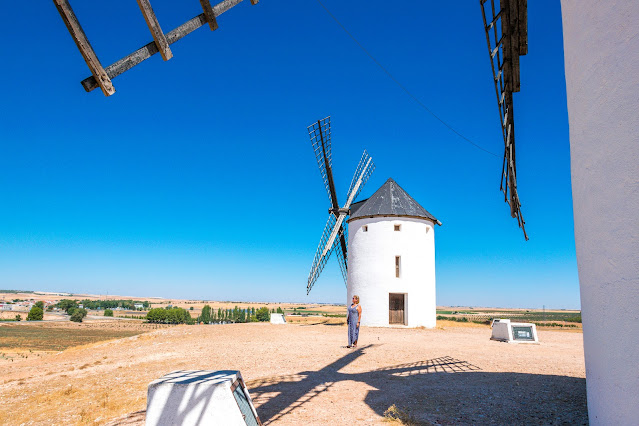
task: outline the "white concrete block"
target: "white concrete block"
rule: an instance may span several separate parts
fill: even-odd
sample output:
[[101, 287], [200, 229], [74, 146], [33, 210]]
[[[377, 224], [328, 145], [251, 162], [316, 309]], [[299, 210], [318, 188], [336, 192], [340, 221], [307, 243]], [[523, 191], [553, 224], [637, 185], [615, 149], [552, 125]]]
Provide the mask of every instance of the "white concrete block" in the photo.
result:
[[283, 314], [279, 313], [271, 313], [270, 318], [270, 322], [274, 324], [286, 324], [286, 321]]
[[491, 340], [496, 340], [511, 343], [539, 343], [535, 324], [531, 323], [518, 323], [512, 322], [508, 319], [494, 319], [492, 325], [492, 333]]
[[218, 371], [202, 370], [183, 370], [170, 373], [150, 383], [148, 389], [146, 420], [146, 425], [213, 425], [244, 426], [254, 424], [260, 424], [250, 396], [239, 371], [227, 370]]

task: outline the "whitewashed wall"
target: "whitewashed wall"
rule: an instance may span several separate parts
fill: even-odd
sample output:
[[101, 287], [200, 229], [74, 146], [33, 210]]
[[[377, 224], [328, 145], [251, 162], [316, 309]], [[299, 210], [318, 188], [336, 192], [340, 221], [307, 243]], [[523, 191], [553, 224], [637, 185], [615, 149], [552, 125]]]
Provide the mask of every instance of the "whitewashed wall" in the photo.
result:
[[[375, 217], [352, 220], [349, 224], [347, 305], [350, 305], [353, 294], [360, 295], [360, 303], [363, 310], [361, 324], [369, 326], [389, 326], [389, 293], [408, 293], [406, 308], [408, 327], [435, 327], [436, 319], [435, 264], [434, 228], [433, 223], [427, 220], [401, 217]], [[400, 278], [395, 277], [395, 256], [401, 256], [401, 271]], [[401, 224], [401, 231], [394, 231], [394, 224]], [[368, 226], [368, 232], [363, 231], [363, 225]]]
[[570, 131], [571, 164], [576, 246], [580, 285], [584, 337], [589, 419], [592, 425], [634, 425], [639, 423], [639, 100], [639, 0], [588, 1], [562, 0], [566, 82]]

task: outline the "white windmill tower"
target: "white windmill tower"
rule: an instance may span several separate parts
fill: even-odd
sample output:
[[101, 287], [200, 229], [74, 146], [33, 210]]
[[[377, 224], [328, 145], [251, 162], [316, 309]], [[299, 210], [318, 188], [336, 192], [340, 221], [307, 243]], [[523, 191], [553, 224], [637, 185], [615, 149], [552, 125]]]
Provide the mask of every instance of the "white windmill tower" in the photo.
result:
[[355, 294], [359, 295], [365, 311], [362, 316], [361, 325], [382, 326], [435, 327], [436, 318], [435, 265], [435, 237], [434, 226], [442, 224], [409, 195], [392, 179], [388, 179], [370, 198], [352, 205], [348, 222], [349, 230], [348, 286], [347, 301]]
[[[353, 203], [374, 168], [371, 158], [364, 152], [351, 183], [346, 203], [341, 209], [336, 198], [331, 166], [330, 121], [329, 117], [308, 127], [309, 132], [320, 170], [332, 206], [329, 210], [329, 218], [319, 243], [308, 278], [307, 293], [311, 290], [332, 252], [336, 250], [343, 277], [347, 285], [347, 304], [356, 293], [364, 309], [361, 325], [382, 326], [402, 325], [410, 327], [434, 327], [436, 318], [434, 247], [434, 224], [442, 224], [413, 199], [391, 178], [368, 199]], [[350, 232], [343, 225], [348, 215], [347, 221]]]

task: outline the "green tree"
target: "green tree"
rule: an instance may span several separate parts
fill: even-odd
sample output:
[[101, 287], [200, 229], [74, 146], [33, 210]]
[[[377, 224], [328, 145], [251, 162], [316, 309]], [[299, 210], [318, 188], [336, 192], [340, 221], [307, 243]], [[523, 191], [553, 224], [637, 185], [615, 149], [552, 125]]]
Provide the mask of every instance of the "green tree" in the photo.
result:
[[18, 322], [22, 320], [22, 319], [21, 315], [16, 315], [15, 317], [15, 321], [19, 321]]
[[162, 308], [151, 308], [147, 313], [146, 318], [148, 322], [155, 323], [164, 323], [166, 319], [166, 316], [167, 310]]
[[72, 307], [77, 307], [78, 305], [76, 301], [67, 299], [62, 299], [57, 303], [57, 307], [67, 312], [68, 314], [68, 309]]
[[38, 321], [43, 319], [43, 309], [39, 307], [34, 305], [29, 312], [27, 317], [27, 321]]
[[39, 301], [35, 303], [35, 306], [39, 307], [40, 309], [44, 310], [44, 303], [43, 301]]
[[188, 309], [192, 311], [193, 309], [194, 311], [194, 307], [192, 306]]
[[79, 311], [81, 310], [75, 310], [73, 314], [71, 315], [70, 320], [71, 321], [80, 323], [82, 322], [84, 317], [83, 318], [82, 312]]
[[207, 324], [212, 321], [211, 314], [211, 308], [209, 305], [205, 305], [202, 309], [202, 310], [201, 314], [197, 321], [200, 321], [206, 324]]
[[278, 307], [277, 309], [277, 313], [281, 313], [282, 314], [284, 313], [282, 309], [280, 308], [282, 307]]
[[82, 318], [84, 318], [86, 317], [88, 313], [86, 309], [82, 308], [77, 308], [74, 313], [79, 311], [82, 316]]
[[114, 315], [113, 310], [109, 309], [105, 309], [104, 314], [104, 316], [109, 317], [113, 317]]
[[149, 310], [146, 316], [147, 322], [157, 323], [180, 324], [194, 324], [195, 320], [191, 317], [189, 312], [185, 309], [177, 307], [168, 309], [154, 308]]
[[270, 320], [270, 315], [269, 311], [267, 307], [264, 307], [257, 310], [255, 315], [258, 321], [262, 322], [266, 322]]

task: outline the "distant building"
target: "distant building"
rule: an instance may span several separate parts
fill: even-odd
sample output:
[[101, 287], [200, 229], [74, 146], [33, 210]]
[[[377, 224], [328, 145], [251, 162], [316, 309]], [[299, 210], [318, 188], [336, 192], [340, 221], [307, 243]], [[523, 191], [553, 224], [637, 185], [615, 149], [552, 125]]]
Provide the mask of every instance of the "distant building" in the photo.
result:
[[0, 311], [9, 311], [13, 309], [12, 306], [12, 304], [0, 304]]
[[141, 303], [138, 303], [134, 304], [135, 309], [143, 309], [144, 305]]

